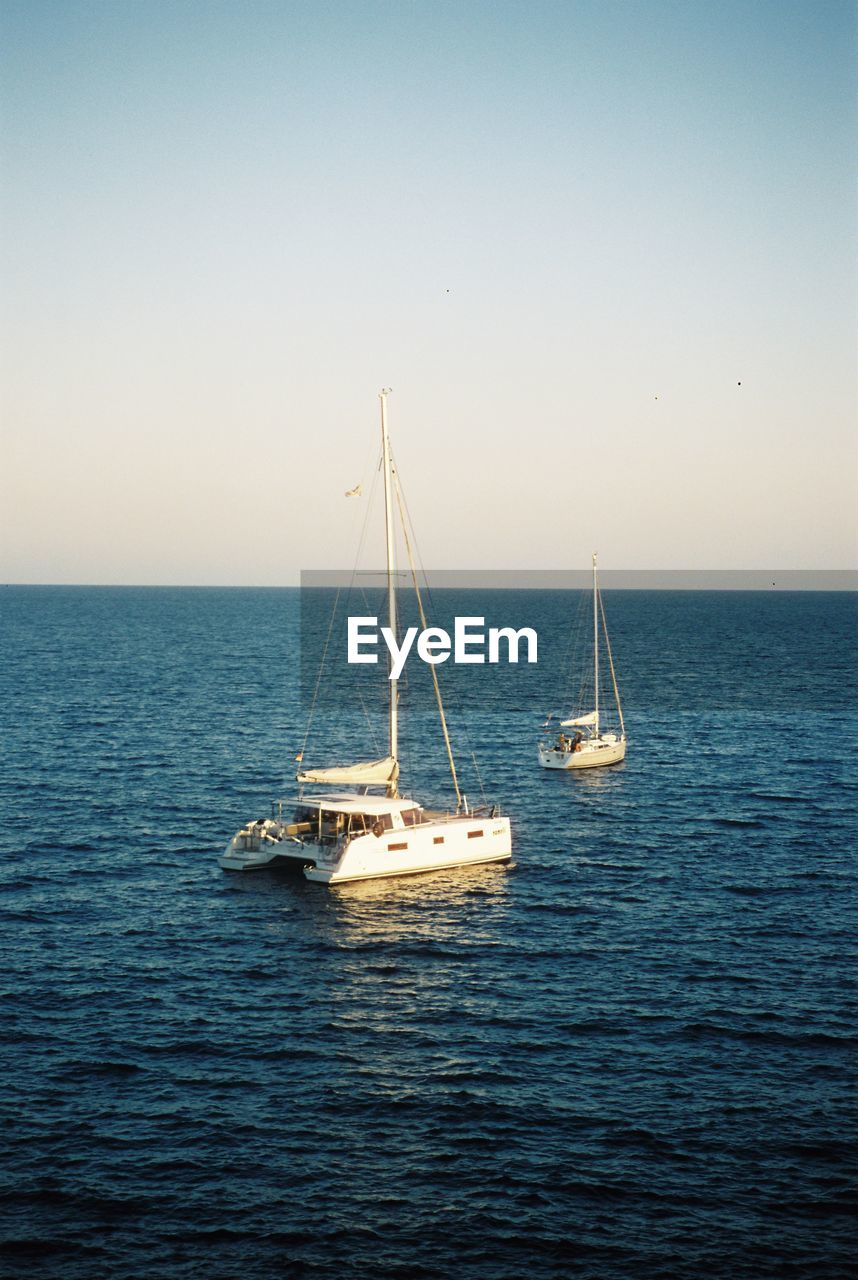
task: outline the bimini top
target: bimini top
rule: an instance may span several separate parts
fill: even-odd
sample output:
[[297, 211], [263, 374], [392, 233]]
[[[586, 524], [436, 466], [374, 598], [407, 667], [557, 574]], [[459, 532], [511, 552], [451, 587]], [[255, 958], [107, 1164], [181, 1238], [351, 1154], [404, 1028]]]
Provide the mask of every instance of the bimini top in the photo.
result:
[[412, 799], [399, 797], [394, 799], [380, 796], [341, 794], [304, 796], [292, 801], [295, 805], [341, 813], [356, 813], [377, 816], [400, 813], [411, 810], [419, 810], [423, 807]]

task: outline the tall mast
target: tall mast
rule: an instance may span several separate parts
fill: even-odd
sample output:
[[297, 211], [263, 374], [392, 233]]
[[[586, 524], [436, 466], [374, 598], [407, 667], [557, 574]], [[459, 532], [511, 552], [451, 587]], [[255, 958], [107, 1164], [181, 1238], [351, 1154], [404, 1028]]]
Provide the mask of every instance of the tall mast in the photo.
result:
[[594, 552], [592, 556], [593, 576], [593, 613], [594, 635], [594, 668], [595, 714], [595, 735], [599, 737], [599, 654], [598, 631], [598, 611], [597, 566], [597, 556]]
[[[392, 497], [390, 448], [387, 425], [387, 398], [390, 388], [380, 391], [383, 471], [384, 477], [386, 544], [388, 596], [388, 624], [392, 636], [396, 637], [395, 551], [394, 520]], [[398, 759], [398, 680], [389, 678], [389, 756]], [[393, 659], [390, 654], [388, 667], [391, 672]]]

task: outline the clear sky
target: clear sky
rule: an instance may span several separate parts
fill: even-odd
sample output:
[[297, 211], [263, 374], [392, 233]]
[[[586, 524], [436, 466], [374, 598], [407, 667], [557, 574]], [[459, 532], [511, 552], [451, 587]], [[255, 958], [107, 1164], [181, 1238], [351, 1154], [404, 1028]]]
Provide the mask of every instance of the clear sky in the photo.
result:
[[856, 564], [856, 8], [846, 0], [349, 0], [62, 0], [3, 0], [0, 5], [2, 168], [2, 479], [0, 483], [0, 581], [18, 582], [286, 584], [302, 569], [351, 564], [356, 503], [342, 492], [367, 477], [376, 448], [379, 387], [391, 385], [390, 427], [426, 564], [439, 567], [550, 568], [586, 566], [595, 547], [606, 568], [841, 568]]

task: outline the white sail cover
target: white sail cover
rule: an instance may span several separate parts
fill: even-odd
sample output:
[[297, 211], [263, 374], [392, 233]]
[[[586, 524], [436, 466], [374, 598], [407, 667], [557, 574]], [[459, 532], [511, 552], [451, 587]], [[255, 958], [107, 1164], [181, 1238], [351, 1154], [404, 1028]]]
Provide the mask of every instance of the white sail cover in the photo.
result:
[[368, 785], [388, 785], [394, 782], [398, 775], [398, 765], [396, 759], [390, 756], [379, 760], [325, 768], [313, 769], [296, 773], [296, 780], [301, 783]]
[[562, 727], [576, 727], [595, 726], [597, 722], [597, 713], [594, 711], [574, 719], [565, 720], [561, 722]]

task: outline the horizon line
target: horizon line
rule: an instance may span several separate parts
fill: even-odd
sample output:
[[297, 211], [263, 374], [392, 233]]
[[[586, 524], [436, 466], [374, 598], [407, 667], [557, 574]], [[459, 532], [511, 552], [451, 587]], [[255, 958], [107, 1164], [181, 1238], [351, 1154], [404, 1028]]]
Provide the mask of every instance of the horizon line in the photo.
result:
[[[684, 569], [638, 570], [606, 569], [599, 572], [600, 587], [617, 590], [830, 591], [858, 591], [858, 570], [848, 569], [799, 570], [795, 569], [716, 570], [710, 569], [692, 570]], [[305, 570], [295, 579], [277, 583], [128, 582], [0, 582], [0, 589], [209, 590], [299, 590], [305, 588], [355, 587], [356, 576], [363, 580], [361, 586], [372, 586], [366, 578], [377, 578], [379, 587], [386, 582], [386, 571], [379, 570]], [[421, 579], [433, 589], [508, 590], [579, 590], [592, 584], [591, 570], [425, 570]], [[396, 575], [410, 581], [410, 572], [400, 569]]]

